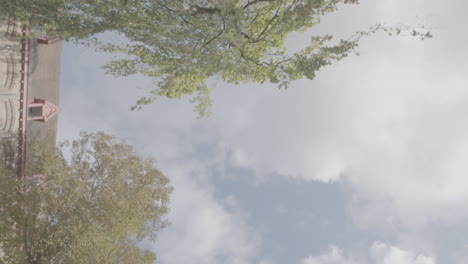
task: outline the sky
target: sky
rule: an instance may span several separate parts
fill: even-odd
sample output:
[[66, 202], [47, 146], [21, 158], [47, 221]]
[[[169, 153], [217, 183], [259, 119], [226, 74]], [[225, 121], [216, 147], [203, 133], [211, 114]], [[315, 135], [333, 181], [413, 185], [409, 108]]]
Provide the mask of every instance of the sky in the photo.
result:
[[468, 61], [468, 32], [461, 26], [468, 24], [468, 2], [461, 0], [444, 1], [426, 0], [362, 0], [358, 6], [343, 6], [336, 12], [323, 18], [321, 24], [309, 32], [293, 34], [286, 45], [292, 50], [300, 48], [315, 34], [330, 34], [344, 38], [378, 23], [396, 24], [400, 22], [425, 24], [435, 37], [424, 41], [407, 36], [374, 35], [364, 39], [359, 48], [360, 56], [352, 56], [317, 73], [316, 79], [294, 82], [288, 90], [279, 90], [273, 85], [244, 84], [236, 86], [212, 79], [214, 106], [212, 115], [198, 120], [187, 98], [176, 100], [161, 99], [139, 111], [129, 111], [133, 103], [146, 92], [151, 83], [148, 79], [138, 76], [114, 79], [99, 69], [110, 57], [67, 42], [63, 47], [59, 128], [59, 139], [75, 139], [81, 131], [105, 131], [126, 139], [140, 151], [156, 158], [158, 168], [170, 178], [175, 190], [171, 199], [170, 226], [161, 232], [158, 241], [141, 245], [156, 252], [160, 264], [200, 263], [255, 264], [355, 264], [403, 264], [468, 263], [468, 201], [468, 124], [466, 114], [468, 107]]

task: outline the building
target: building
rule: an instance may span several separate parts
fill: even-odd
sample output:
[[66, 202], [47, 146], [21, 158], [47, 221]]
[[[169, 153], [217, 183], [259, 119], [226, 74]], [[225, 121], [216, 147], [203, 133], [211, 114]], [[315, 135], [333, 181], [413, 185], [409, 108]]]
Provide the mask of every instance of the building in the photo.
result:
[[12, 169], [17, 170], [18, 177], [24, 179], [24, 173], [27, 154], [27, 145], [34, 141], [43, 141], [50, 138], [55, 142], [57, 130], [60, 80], [61, 41], [43, 37], [35, 38], [28, 40], [23, 37], [29, 33], [28, 28], [14, 21], [0, 23], [0, 168]]

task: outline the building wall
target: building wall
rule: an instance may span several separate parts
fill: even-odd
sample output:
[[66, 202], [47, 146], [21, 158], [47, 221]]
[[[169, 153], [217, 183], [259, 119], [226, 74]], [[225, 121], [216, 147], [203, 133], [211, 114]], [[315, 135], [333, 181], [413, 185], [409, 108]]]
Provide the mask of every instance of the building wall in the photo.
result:
[[0, 167], [4, 167], [11, 168], [16, 162], [16, 158], [18, 149], [17, 145], [18, 139], [20, 101], [21, 75], [21, 44], [20, 40], [21, 30], [21, 25], [14, 21], [9, 23], [4, 22], [0, 23]]
[[[18, 164], [18, 144], [20, 123], [21, 69], [21, 33], [22, 28], [19, 22], [7, 22], [0, 20], [0, 168], [5, 167], [10, 167], [14, 164]], [[50, 44], [39, 44], [35, 38], [30, 40], [29, 57], [29, 65], [27, 95], [26, 101], [29, 105], [35, 98], [42, 99], [59, 106], [61, 53], [62, 43], [60, 40]], [[55, 116], [46, 122], [30, 121], [26, 121], [26, 150], [28, 145], [34, 142], [38, 142], [49, 141], [54, 144], [56, 139], [58, 118], [59, 117]]]
[[[31, 39], [30, 43], [29, 70], [28, 93], [27, 103], [33, 102], [35, 98], [43, 99], [59, 107], [60, 87], [60, 72], [61, 58], [62, 42], [58, 41], [50, 44], [39, 44], [36, 39]], [[26, 128], [26, 136], [28, 145], [34, 141], [38, 141], [51, 140], [51, 142], [55, 142], [57, 132], [58, 120], [58, 114], [46, 122], [31, 121], [27, 121]]]

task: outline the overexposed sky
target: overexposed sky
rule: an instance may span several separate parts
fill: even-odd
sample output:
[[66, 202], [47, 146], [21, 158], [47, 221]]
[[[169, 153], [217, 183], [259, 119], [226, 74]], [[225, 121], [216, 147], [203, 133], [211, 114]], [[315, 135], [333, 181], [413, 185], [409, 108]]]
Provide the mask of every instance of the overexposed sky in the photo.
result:
[[[235, 87], [212, 79], [214, 103], [213, 115], [198, 121], [186, 99], [169, 101], [162, 99], [138, 112], [129, 111], [130, 106], [143, 94], [149, 81], [140, 77], [114, 79], [98, 69], [109, 57], [66, 43], [63, 50], [59, 135], [63, 139], [76, 137], [80, 130], [103, 130], [125, 138], [144, 152], [155, 157], [161, 170], [170, 177], [175, 188], [169, 217], [172, 224], [162, 233], [158, 242], [147, 246], [155, 249], [161, 264], [202, 263], [249, 263], [348, 264], [352, 263], [399, 264], [468, 263], [468, 240], [465, 235], [468, 231], [468, 179], [468, 123], [467, 50], [468, 32], [464, 28], [467, 22], [468, 1], [446, 1], [362, 0], [359, 6], [344, 6], [337, 12], [324, 18], [321, 25], [307, 33], [293, 35], [288, 45], [293, 49], [305, 44], [312, 33], [329, 34], [345, 37], [378, 23], [423, 23], [429, 27], [435, 38], [423, 41], [405, 36], [394, 37], [378, 34], [364, 39], [360, 47], [361, 56], [352, 56], [319, 72], [316, 79], [295, 82], [288, 90], [279, 90], [271, 85], [246, 84]], [[81, 107], [86, 99], [90, 107]]]

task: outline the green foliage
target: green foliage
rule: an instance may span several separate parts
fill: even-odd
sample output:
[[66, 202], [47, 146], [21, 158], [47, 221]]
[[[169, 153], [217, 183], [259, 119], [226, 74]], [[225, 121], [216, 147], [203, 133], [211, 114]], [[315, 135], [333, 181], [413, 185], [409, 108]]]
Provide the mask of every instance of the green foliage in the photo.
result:
[[[35, 154], [28, 160], [27, 175], [47, 175], [45, 182], [41, 183], [38, 178], [31, 178], [26, 181], [26, 190], [23, 194], [11, 186], [21, 186], [14, 176], [2, 175], [2, 180], [9, 179], [10, 190], [0, 190], [0, 211], [3, 216], [0, 225], [2, 234], [11, 234], [0, 238], [0, 243], [5, 255], [4, 263], [154, 263], [156, 257], [152, 252], [140, 250], [137, 246], [143, 240], [155, 240], [158, 232], [167, 224], [163, 217], [167, 214], [169, 198], [172, 188], [169, 184], [169, 179], [154, 167], [154, 162], [137, 154], [131, 146], [105, 133], [88, 134], [84, 132], [79, 139], [55, 149], [47, 148], [43, 146], [31, 146], [29, 151]], [[69, 159], [64, 158], [64, 151], [71, 153]], [[24, 248], [21, 252], [17, 249], [20, 245]]]
[[290, 54], [284, 46], [285, 40], [291, 32], [304, 31], [319, 23], [321, 15], [334, 11], [339, 3], [357, 4], [356, 0], [347, 1], [337, 0], [298, 1], [294, 0], [210, 1], [147, 1], [145, 13], [139, 16], [140, 22], [133, 23], [118, 31], [132, 42], [128, 44], [103, 46], [104, 50], [124, 53], [131, 56], [125, 59], [118, 59], [104, 66], [108, 73], [118, 76], [125, 76], [133, 74], [140, 74], [155, 77], [155, 89], [150, 92], [150, 97], [146, 97], [137, 102], [138, 106], [153, 102], [156, 97], [180, 98], [185, 95], [197, 94], [192, 101], [196, 103], [195, 110], [202, 116], [210, 110], [211, 102], [206, 82], [209, 77], [219, 78], [226, 82], [237, 84], [248, 82], [262, 83], [267, 82], [278, 83], [279, 87], [287, 88], [291, 81], [306, 78], [313, 79], [319, 69], [348, 55], [357, 45], [357, 41], [343, 41], [330, 47], [326, 46], [331, 36], [313, 37], [309, 46], [296, 54]]
[[[377, 31], [386, 31], [390, 34], [399, 34], [404, 31], [414, 36], [430, 37], [429, 33], [422, 33], [409, 27], [384, 27], [380, 25], [363, 32], [359, 32], [349, 40], [332, 41], [332, 36], [314, 36], [307, 47], [296, 53], [288, 52], [284, 44], [290, 33], [305, 31], [317, 25], [325, 14], [336, 11], [339, 4], [358, 4], [358, 0], [95, 0], [3, 0], [0, 5], [0, 10], [9, 15], [20, 17], [22, 21], [29, 21], [34, 28], [44, 31], [57, 31], [64, 39], [83, 40], [90, 45], [97, 45], [100, 50], [124, 54], [123, 58], [118, 58], [104, 66], [107, 72], [116, 76], [124, 76], [139, 74], [153, 77], [155, 88], [150, 91], [149, 95], [140, 99], [134, 109], [153, 102], [157, 97], [180, 98], [185, 95], [195, 95], [192, 101], [196, 103], [195, 109], [201, 116], [208, 113], [212, 103], [206, 81], [212, 77], [221, 79], [226, 82], [237, 84], [248, 82], [262, 83], [267, 82], [277, 83], [280, 88], [287, 88], [291, 81], [304, 78], [313, 79], [321, 68], [343, 59], [354, 52], [361, 37]], [[106, 31], [115, 31], [126, 38], [126, 43], [120, 44], [97, 43], [91, 36]]]

